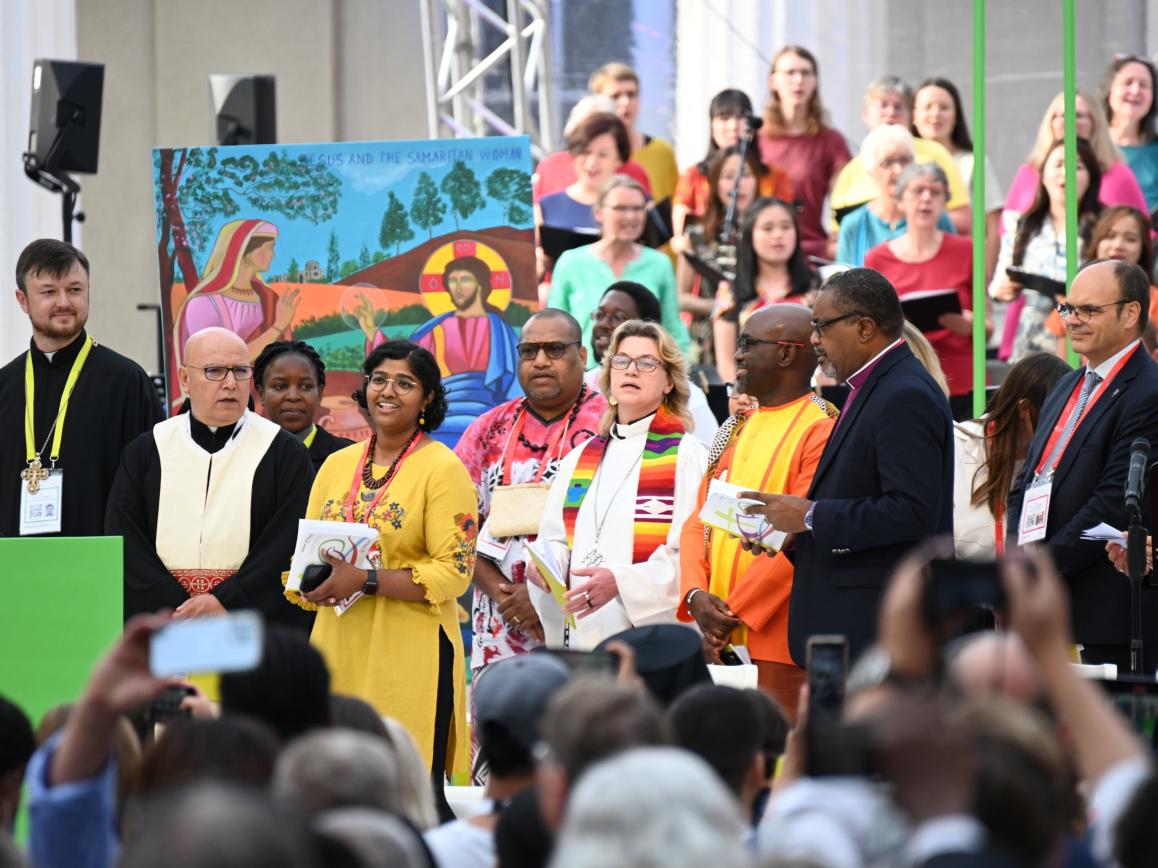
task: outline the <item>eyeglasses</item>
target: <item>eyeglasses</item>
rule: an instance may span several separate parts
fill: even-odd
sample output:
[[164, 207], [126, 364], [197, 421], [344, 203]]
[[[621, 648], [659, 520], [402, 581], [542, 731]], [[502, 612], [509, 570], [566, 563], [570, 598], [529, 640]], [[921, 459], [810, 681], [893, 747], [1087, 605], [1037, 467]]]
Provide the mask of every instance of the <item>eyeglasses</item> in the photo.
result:
[[752, 345], [777, 345], [792, 346], [804, 349], [806, 344], [800, 342], [776, 340], [757, 339], [745, 334], [741, 334], [737, 341], [737, 345], [740, 352], [747, 352]]
[[557, 360], [562, 358], [568, 347], [581, 344], [580, 340], [568, 342], [528, 342], [518, 344], [517, 351], [519, 358], [524, 361], [532, 361], [537, 358], [540, 350], [544, 352], [550, 360]]
[[610, 311], [603, 308], [597, 308], [591, 315], [592, 321], [596, 323], [604, 320], [613, 325], [616, 326], [632, 318], [624, 312], [615, 310]]
[[615, 370], [626, 371], [634, 363], [638, 372], [642, 374], [651, 374], [664, 364], [653, 356], [647, 355], [635, 358], [622, 354], [617, 354], [610, 359], [610, 366]]
[[392, 383], [397, 394], [402, 395], [409, 394], [418, 385], [416, 381], [405, 377], [390, 377], [382, 372], [375, 372], [365, 377], [368, 384], [378, 390], [384, 389], [387, 385]]
[[185, 367], [201, 370], [207, 380], [217, 382], [225, 380], [228, 374], [232, 373], [236, 381], [250, 380], [254, 368], [248, 365], [230, 366], [201, 366], [185, 365]]
[[840, 316], [824, 320], [813, 319], [810, 323], [812, 330], [817, 337], [822, 337], [824, 329], [832, 325], [842, 321], [854, 318], [863, 318], [865, 315], [859, 312], [851, 312]]
[[1093, 315], [1107, 308], [1125, 304], [1132, 303], [1132, 300], [1123, 299], [1101, 305], [1074, 305], [1066, 303], [1060, 303], [1056, 305], [1056, 310], [1063, 319], [1068, 319], [1072, 316], [1078, 323], [1087, 323]]

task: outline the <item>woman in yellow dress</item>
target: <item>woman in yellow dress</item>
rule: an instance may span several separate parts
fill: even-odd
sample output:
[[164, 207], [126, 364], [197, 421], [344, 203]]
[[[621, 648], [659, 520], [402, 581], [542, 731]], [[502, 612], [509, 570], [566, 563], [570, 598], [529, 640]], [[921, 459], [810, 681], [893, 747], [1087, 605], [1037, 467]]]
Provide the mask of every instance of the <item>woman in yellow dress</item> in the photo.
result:
[[[365, 387], [354, 396], [370, 416], [373, 433], [368, 442], [354, 444], [330, 455], [319, 471], [311, 492], [306, 518], [371, 524], [380, 532], [377, 545], [369, 552], [376, 569], [364, 570], [333, 556], [326, 557], [334, 571], [323, 584], [303, 597], [320, 608], [311, 638], [330, 666], [333, 692], [361, 697], [383, 714], [397, 719], [412, 733], [432, 771], [438, 797], [446, 774], [468, 770], [464, 661], [455, 600], [466, 591], [473, 574], [477, 526], [476, 493], [467, 471], [451, 450], [428, 435], [444, 420], [447, 406], [437, 364], [430, 352], [408, 341], [392, 340], [377, 346], [364, 361]], [[365, 594], [339, 617], [332, 606], [359, 591]]]

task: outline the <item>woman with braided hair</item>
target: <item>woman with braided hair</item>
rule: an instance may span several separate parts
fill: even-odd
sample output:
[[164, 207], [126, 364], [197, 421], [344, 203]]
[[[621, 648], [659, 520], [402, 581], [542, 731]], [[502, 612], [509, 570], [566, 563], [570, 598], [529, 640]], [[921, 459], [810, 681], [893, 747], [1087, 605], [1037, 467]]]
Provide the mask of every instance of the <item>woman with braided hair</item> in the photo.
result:
[[315, 473], [329, 455], [354, 442], [331, 434], [315, 422], [325, 386], [325, 365], [315, 349], [304, 341], [276, 341], [267, 345], [254, 362], [253, 380], [267, 417], [300, 440], [308, 448]]

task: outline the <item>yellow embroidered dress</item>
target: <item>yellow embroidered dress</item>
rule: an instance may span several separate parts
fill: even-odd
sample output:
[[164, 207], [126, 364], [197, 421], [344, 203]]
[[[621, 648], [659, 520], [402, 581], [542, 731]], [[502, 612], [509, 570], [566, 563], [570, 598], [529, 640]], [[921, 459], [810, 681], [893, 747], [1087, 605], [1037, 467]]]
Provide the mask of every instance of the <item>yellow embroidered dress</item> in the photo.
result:
[[439, 630], [444, 631], [454, 649], [453, 672], [454, 707], [447, 751], [446, 773], [467, 772], [469, 761], [464, 662], [456, 599], [466, 591], [473, 575], [477, 526], [477, 497], [470, 476], [453, 451], [437, 441], [429, 441], [401, 462], [388, 490], [368, 517], [365, 512], [377, 493], [360, 483], [352, 516], [346, 513], [346, 504], [366, 443], [351, 445], [327, 457], [313, 484], [306, 518], [367, 523], [379, 530], [381, 569], [412, 569], [414, 581], [425, 588], [425, 602], [411, 602], [383, 596], [359, 599], [341, 618], [330, 607], [319, 610], [311, 638], [330, 668], [333, 692], [361, 697], [381, 713], [398, 719], [411, 732], [428, 764], [432, 761], [439, 664]]

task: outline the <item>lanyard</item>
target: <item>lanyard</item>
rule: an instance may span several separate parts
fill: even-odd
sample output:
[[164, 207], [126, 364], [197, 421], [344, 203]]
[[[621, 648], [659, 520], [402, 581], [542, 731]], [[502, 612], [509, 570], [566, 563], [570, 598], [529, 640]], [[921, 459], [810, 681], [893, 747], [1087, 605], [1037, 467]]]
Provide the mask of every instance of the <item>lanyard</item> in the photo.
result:
[[[393, 480], [401, 470], [402, 462], [415, 450], [422, 440], [422, 435], [414, 438], [398, 460], [394, 473], [389, 481], [381, 488], [365, 510], [362, 522], [368, 524], [371, 514], [388, 491]], [[348, 520], [353, 521], [355, 517], [354, 512], [365, 466], [369, 457], [370, 442], [368, 441], [362, 457], [358, 465], [350, 491], [345, 504], [345, 512]]]
[[61, 446], [65, 418], [70, 397], [94, 343], [92, 337], [87, 335], [85, 341], [72, 366], [61, 397], [57, 415], [39, 452], [35, 449], [34, 415], [35, 409], [35, 382], [31, 349], [26, 356], [25, 375], [25, 429], [26, 457], [28, 462], [38, 461], [48, 443], [48, 438], [52, 437], [52, 450], [49, 457], [53, 465], [58, 460]]
[[313, 425], [310, 432], [302, 442], [307, 449], [312, 446], [317, 434], [317, 426]]
[[[1043, 451], [1042, 456], [1035, 470], [1035, 478], [1044, 474], [1052, 474], [1081, 423], [1090, 412], [1095, 404], [1107, 390], [1109, 385], [1137, 350], [1137, 346], [1117, 362], [1109, 374], [1096, 388], [1095, 392], [1089, 397], [1081, 415], [1066, 433], [1067, 422], [1077, 404], [1086, 374], [1079, 379], [1067, 402], [1057, 420]], [[1054, 465], [1046, 468], [1045, 465], [1056, 447], [1057, 453]], [[1059, 444], [1059, 440], [1064, 434], [1066, 438]]]
[[[500, 485], [508, 485], [511, 481], [511, 467], [513, 460], [511, 453], [512, 442], [517, 441], [523, 430], [528, 411], [525, 400], [517, 413], [516, 419], [509, 434], [501, 456], [500, 463], [502, 474], [500, 480]], [[575, 413], [573, 411], [575, 405], [568, 409], [566, 423], [559, 427], [549, 439], [544, 450], [543, 458], [537, 471], [534, 482], [539, 484], [550, 462], [552, 454], [558, 450], [568, 430]]]

